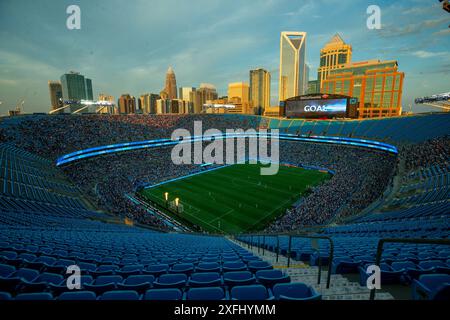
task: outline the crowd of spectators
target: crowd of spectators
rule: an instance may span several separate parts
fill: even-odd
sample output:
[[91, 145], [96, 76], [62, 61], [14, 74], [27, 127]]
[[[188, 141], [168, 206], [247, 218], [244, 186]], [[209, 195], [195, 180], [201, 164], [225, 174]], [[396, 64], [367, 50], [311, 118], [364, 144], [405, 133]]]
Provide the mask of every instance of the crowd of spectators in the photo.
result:
[[266, 230], [270, 232], [280, 232], [297, 230], [303, 226], [319, 225], [330, 222], [335, 217], [346, 217], [359, 212], [375, 200], [380, 197], [391, 181], [396, 167], [396, 157], [385, 153], [341, 146], [307, 143], [281, 142], [280, 147], [281, 161], [301, 165], [324, 167], [334, 171], [332, 178], [320, 185], [313, 188], [311, 193], [303, 199], [299, 206], [287, 210], [286, 214], [271, 224]]
[[405, 169], [408, 171], [424, 169], [435, 165], [443, 167], [448, 167], [450, 164], [450, 136], [444, 136], [426, 141], [418, 144], [408, 144], [401, 147], [400, 152], [405, 163]]
[[[391, 182], [397, 166], [397, 157], [382, 152], [344, 146], [309, 143], [298, 143], [284, 141], [280, 143], [280, 161], [293, 164], [323, 167], [335, 171], [333, 177], [319, 186], [314, 187], [298, 206], [287, 211], [285, 215], [272, 223], [266, 230], [270, 232], [295, 230], [304, 226], [328, 223], [337, 217], [346, 217], [361, 211], [382, 195]], [[168, 138], [176, 128], [184, 128], [193, 133], [194, 120], [202, 120], [203, 129], [214, 128], [224, 131], [228, 129], [265, 127], [256, 118], [250, 117], [215, 115], [160, 115], [156, 116], [128, 115], [68, 115], [34, 116], [24, 117], [13, 126], [3, 128], [0, 136], [0, 140], [13, 142], [16, 146], [53, 160], [64, 154], [91, 147], [109, 144], [159, 138]], [[165, 222], [158, 217], [150, 214], [141, 206], [135, 204], [126, 196], [134, 194], [141, 185], [152, 184], [202, 169], [197, 165], [174, 165], [170, 158], [170, 148], [133, 151], [107, 155], [73, 163], [63, 168], [65, 173], [100, 209], [150, 225], [165, 228]], [[440, 162], [449, 160], [441, 158], [449, 153], [449, 140], [447, 136], [428, 143], [402, 148], [399, 153], [405, 158], [406, 166], [410, 168], [426, 165], [430, 162]]]
[[172, 115], [113, 115], [81, 114], [79, 115], [33, 115], [17, 118], [15, 124], [1, 129], [0, 136], [0, 141], [12, 141], [18, 147], [47, 158], [53, 160], [62, 155], [83, 149], [110, 144], [161, 138], [169, 138], [175, 129], [184, 128], [193, 134], [194, 121], [202, 121], [203, 128], [214, 128], [224, 131], [228, 128], [240, 128], [245, 129], [258, 127], [256, 117], [227, 116], [211, 114], [203, 115], [188, 114]]

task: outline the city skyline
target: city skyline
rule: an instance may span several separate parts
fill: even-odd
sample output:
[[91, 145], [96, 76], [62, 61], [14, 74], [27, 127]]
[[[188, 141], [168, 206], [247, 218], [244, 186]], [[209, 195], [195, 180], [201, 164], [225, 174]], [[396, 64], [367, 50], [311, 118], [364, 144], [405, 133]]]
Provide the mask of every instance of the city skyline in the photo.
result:
[[[400, 70], [406, 73], [402, 108], [406, 111], [416, 97], [448, 91], [450, 59], [448, 53], [450, 46], [446, 12], [439, 8], [439, 4], [426, 1], [414, 1], [417, 7], [409, 8], [410, 1], [378, 1], [382, 14], [382, 30], [370, 30], [365, 27], [367, 3], [356, 4], [344, 1], [326, 1], [327, 5], [336, 4], [336, 10], [323, 12], [324, 1], [305, 1], [298, 3], [267, 0], [255, 2], [244, 2], [232, 17], [222, 17], [219, 12], [233, 5], [233, 1], [227, 3], [194, 1], [191, 5], [183, 4], [176, 6], [157, 1], [150, 5], [139, 1], [135, 5], [125, 8], [114, 1], [90, 3], [86, 1], [78, 1], [82, 14], [81, 30], [68, 30], [65, 25], [67, 2], [42, 1], [38, 4], [3, 1], [0, 5], [1, 41], [9, 44], [0, 50], [2, 71], [0, 77], [0, 114], [4, 114], [21, 99], [25, 99], [24, 112], [49, 112], [48, 82], [69, 70], [76, 70], [93, 80], [95, 98], [101, 91], [117, 97], [126, 92], [138, 97], [145, 92], [160, 93], [167, 66], [172, 65], [177, 73], [178, 87], [196, 86], [203, 82], [214, 83], [220, 95], [224, 95], [230, 82], [247, 81], [249, 70], [261, 67], [272, 73], [271, 105], [278, 105], [278, 88], [279, 40], [280, 32], [287, 30], [305, 31], [308, 35], [306, 62], [310, 67], [310, 80], [315, 79], [321, 49], [336, 32], [353, 47], [353, 61], [377, 59], [398, 61]], [[161, 19], [171, 10], [186, 15], [185, 26], [176, 23], [169, 25]], [[113, 23], [120, 12], [131, 13], [136, 18], [125, 27]], [[149, 12], [150, 6], [158, 21], [147, 21], [142, 13]], [[18, 18], [28, 21], [27, 27], [18, 24]], [[321, 24], [324, 19], [333, 21], [335, 25]], [[413, 111], [439, 110], [419, 107]], [[50, 15], [50, 7], [52, 12], [61, 11], [61, 16]], [[214, 37], [215, 32], [220, 32], [222, 37]], [[163, 36], [167, 41], [158, 41]]]

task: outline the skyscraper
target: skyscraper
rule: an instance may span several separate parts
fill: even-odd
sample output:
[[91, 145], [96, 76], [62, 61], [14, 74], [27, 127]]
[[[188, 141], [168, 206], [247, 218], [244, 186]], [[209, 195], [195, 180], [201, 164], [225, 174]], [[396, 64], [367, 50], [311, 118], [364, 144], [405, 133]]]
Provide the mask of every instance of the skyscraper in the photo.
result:
[[169, 99], [177, 99], [177, 90], [176, 77], [172, 67], [169, 67], [166, 74], [165, 86], [163, 90], [167, 93]]
[[157, 104], [157, 100], [160, 99], [160, 96], [156, 94], [148, 93], [140, 96], [139, 100], [140, 108], [141, 108], [143, 113], [146, 114], [156, 114]]
[[59, 81], [48, 81], [49, 91], [50, 94], [51, 110], [55, 110], [61, 107], [62, 107], [63, 104], [61, 100], [63, 96], [62, 93], [62, 89], [61, 82]]
[[[64, 100], [81, 100], [87, 99], [87, 94], [88, 90], [86, 90], [86, 86], [87, 82], [84, 76], [77, 72], [71, 71], [70, 73], [61, 75], [61, 79], [62, 91]], [[92, 94], [92, 83], [89, 78], [88, 84], [90, 87], [90, 94]]]
[[202, 109], [201, 97], [200, 93], [196, 88], [192, 87], [181, 87], [179, 90], [179, 98], [184, 101], [191, 103], [193, 107], [193, 112], [196, 113], [200, 113]]
[[228, 97], [229, 99], [236, 98], [240, 98], [242, 102], [248, 102], [249, 100], [249, 84], [244, 82], [237, 82], [233, 83], [228, 84]]
[[304, 85], [304, 94], [305, 92], [305, 95], [308, 90], [308, 86], [310, 70], [310, 66], [306, 63], [305, 64], [305, 75], [304, 79], [305, 79], [303, 83]]
[[305, 81], [309, 81], [306, 79], [305, 64], [306, 40], [306, 32], [281, 32], [280, 41], [280, 59], [279, 82], [279, 100], [282, 101], [292, 97], [304, 94], [305, 90]]
[[86, 99], [91, 101], [93, 100], [93, 96], [92, 81], [91, 79], [85, 78], [85, 83], [86, 95]]
[[236, 82], [228, 84], [228, 101], [233, 104], [240, 106], [241, 110], [240, 112], [246, 114], [253, 114], [252, 104], [250, 103], [249, 96], [249, 84], [242, 82]]
[[199, 89], [196, 91], [199, 93], [200, 97], [201, 107], [208, 101], [214, 100], [218, 99], [218, 94], [216, 89], [214, 85], [206, 83], [201, 83]]
[[345, 43], [339, 34], [335, 34], [329, 42], [321, 49], [320, 54], [320, 65], [318, 69], [319, 90], [323, 81], [327, 78], [331, 71], [336, 69], [343, 68], [347, 64], [351, 62], [352, 53], [352, 49], [351, 45]]
[[256, 109], [258, 114], [263, 114], [264, 110], [270, 106], [270, 97], [271, 77], [270, 73], [266, 70], [259, 68], [260, 69], [250, 70], [250, 87], [249, 98], [252, 103], [253, 107]]
[[118, 99], [118, 103], [119, 113], [122, 114], [132, 114], [136, 112], [136, 102], [135, 97], [130, 95], [131, 94], [124, 94]]

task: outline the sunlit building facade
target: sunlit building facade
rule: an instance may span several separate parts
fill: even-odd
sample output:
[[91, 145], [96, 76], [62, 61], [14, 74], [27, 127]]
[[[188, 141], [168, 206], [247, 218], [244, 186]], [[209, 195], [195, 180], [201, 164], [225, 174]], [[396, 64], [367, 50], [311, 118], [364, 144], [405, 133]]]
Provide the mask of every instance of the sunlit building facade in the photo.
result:
[[[63, 104], [61, 100], [62, 100], [63, 96], [62, 91], [62, 86], [60, 81], [48, 81], [49, 91], [50, 96], [51, 110], [56, 110], [62, 107]], [[61, 113], [63, 112], [62, 110]]]
[[100, 101], [104, 101], [112, 103], [113, 104], [115, 105], [110, 106], [104, 106], [100, 108], [99, 107], [98, 113], [106, 113], [113, 114], [118, 113], [117, 108], [114, 102], [115, 100], [116, 99], [112, 96], [107, 94], [101, 93], [100, 93], [98, 97], [99, 102]]
[[254, 114], [253, 106], [250, 100], [250, 88], [248, 83], [242, 82], [237, 82], [228, 84], [228, 102], [239, 106], [240, 113], [247, 114]]
[[351, 63], [342, 68], [331, 71], [327, 79], [323, 81], [321, 91], [324, 93], [337, 94], [341, 94], [357, 98], [359, 102], [358, 112], [360, 118], [371, 118], [396, 116], [401, 115], [402, 109], [401, 102], [404, 77], [404, 73], [398, 71], [398, 65], [397, 61], [390, 61], [370, 60], [359, 62]]
[[166, 74], [165, 86], [163, 90], [165, 92], [166, 92], [169, 99], [177, 99], [177, 88], [176, 77], [174, 71], [172, 67], [169, 67]]
[[339, 34], [335, 34], [331, 40], [321, 49], [320, 54], [320, 64], [318, 69], [318, 73], [319, 89], [322, 83], [328, 76], [332, 70], [344, 68], [347, 64], [351, 62], [352, 52], [352, 46], [345, 43]]
[[215, 86], [211, 84], [207, 83], [201, 83], [199, 88], [197, 91], [199, 95], [200, 105], [202, 106], [209, 100], [214, 100], [218, 99], [218, 93]]
[[279, 100], [283, 101], [289, 98], [305, 94], [306, 82], [307, 82], [306, 73], [305, 57], [306, 51], [306, 32], [282, 32], [280, 38], [280, 57], [279, 80]]
[[122, 114], [132, 114], [136, 113], [136, 101], [135, 97], [128, 94], [123, 94], [118, 100], [118, 105], [119, 113]]
[[157, 100], [160, 99], [160, 96], [156, 94], [148, 93], [140, 96], [139, 101], [140, 108], [143, 114], [156, 114], [157, 105]]
[[199, 93], [195, 87], [181, 87], [179, 90], [179, 98], [192, 104], [193, 106], [193, 112], [196, 113], [200, 113], [202, 109], [201, 96], [200, 91]]
[[250, 70], [250, 84], [249, 99], [256, 110], [258, 114], [263, 114], [266, 108], [270, 107], [270, 97], [271, 81], [271, 77], [270, 73], [266, 70], [260, 68], [255, 70]]

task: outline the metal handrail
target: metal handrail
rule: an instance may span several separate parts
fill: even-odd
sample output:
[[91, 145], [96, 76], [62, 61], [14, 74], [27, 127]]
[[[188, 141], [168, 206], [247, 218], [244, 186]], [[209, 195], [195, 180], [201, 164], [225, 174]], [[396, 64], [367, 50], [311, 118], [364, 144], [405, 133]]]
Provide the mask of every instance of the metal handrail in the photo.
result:
[[[450, 245], [450, 240], [446, 239], [400, 239], [390, 238], [386, 238], [384, 239], [380, 239], [378, 243], [377, 249], [377, 253], [375, 263], [376, 266], [379, 266], [381, 261], [382, 251], [383, 253], [383, 247], [385, 243], [403, 243], [426, 244], [433, 244]], [[373, 288], [370, 293], [370, 300], [374, 300], [375, 298], [375, 294], [376, 290], [377, 289]]]
[[[333, 240], [329, 237], [325, 236], [312, 236], [303, 234], [295, 233], [281, 233], [277, 234], [243, 234], [235, 235], [234, 238], [241, 237], [250, 237], [250, 241], [247, 246], [253, 245], [253, 237], [256, 236], [258, 237], [258, 254], [260, 250], [260, 239], [259, 237], [263, 236], [263, 254], [264, 256], [265, 238], [266, 236], [275, 237], [277, 238], [276, 256], [276, 260], [278, 263], [280, 250], [279, 240], [279, 236], [288, 236], [288, 238], [287, 265], [288, 269], [290, 266], [292, 243], [292, 238], [320, 239], [329, 241], [330, 245], [329, 256], [328, 272], [327, 277], [327, 283], [326, 288], [328, 289], [330, 286], [331, 279], [332, 263], [334, 255], [334, 244]], [[318, 284], [320, 284], [321, 278], [322, 265], [321, 260], [320, 251], [317, 250], [319, 255], [318, 268], [319, 266], [318, 279]]]

